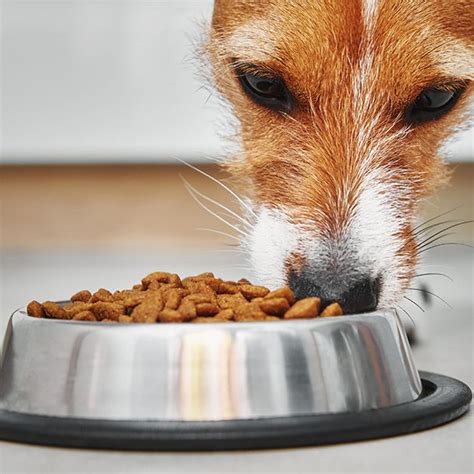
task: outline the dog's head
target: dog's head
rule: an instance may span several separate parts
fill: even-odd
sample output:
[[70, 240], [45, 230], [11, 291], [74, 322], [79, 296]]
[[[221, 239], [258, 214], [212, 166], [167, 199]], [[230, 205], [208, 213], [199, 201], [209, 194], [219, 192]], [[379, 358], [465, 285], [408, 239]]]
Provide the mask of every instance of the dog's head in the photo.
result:
[[318, 294], [329, 300], [341, 301], [347, 312], [358, 312], [394, 304], [413, 273], [418, 258], [414, 222], [418, 202], [443, 181], [446, 172], [437, 154], [438, 148], [461, 120], [469, 98], [474, 71], [472, 41], [474, 33], [470, 0], [216, 0], [208, 48], [217, 87], [231, 104], [240, 124], [242, 156], [231, 164], [232, 173], [246, 180], [257, 219], [246, 241], [256, 271], [263, 282], [271, 286], [289, 283], [299, 296]]

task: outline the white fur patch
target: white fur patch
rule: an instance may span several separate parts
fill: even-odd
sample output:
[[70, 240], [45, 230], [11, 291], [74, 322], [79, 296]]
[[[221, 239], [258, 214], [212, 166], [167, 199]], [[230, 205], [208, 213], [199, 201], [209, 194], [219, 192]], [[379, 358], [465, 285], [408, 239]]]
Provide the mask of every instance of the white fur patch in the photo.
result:
[[265, 61], [273, 57], [276, 49], [276, 43], [268, 36], [268, 25], [265, 19], [256, 19], [237, 27], [227, 41], [226, 46], [228, 50], [228, 54], [235, 55], [243, 59], [249, 58], [253, 61]]
[[286, 275], [284, 265], [289, 253], [298, 249], [298, 233], [296, 227], [290, 223], [284, 212], [263, 207], [258, 212], [257, 222], [249, 234], [248, 238], [242, 245], [249, 251], [253, 269], [259, 282], [273, 288], [286, 284]]
[[378, 6], [378, 0], [363, 0], [362, 3], [363, 14], [364, 22], [366, 26], [367, 30], [371, 32], [374, 26], [376, 18]]
[[374, 57], [373, 32], [376, 23], [378, 10], [378, 0], [362, 0], [362, 14], [366, 32], [366, 36], [362, 43], [365, 49], [364, 53], [359, 61], [358, 68], [353, 77], [353, 84], [352, 84], [354, 95], [355, 108], [361, 115], [368, 110], [368, 106], [371, 101], [370, 81], [374, 79]]
[[379, 306], [386, 307], [395, 303], [401, 292], [401, 277], [405, 271], [403, 261], [398, 255], [404, 243], [401, 237], [396, 237], [407, 223], [402, 210], [400, 201], [408, 190], [401, 189], [390, 183], [383, 171], [377, 170], [368, 174], [359, 194], [354, 214], [349, 224], [348, 231], [350, 235], [350, 241], [358, 263], [360, 273], [373, 278], [382, 277], [382, 286], [379, 301]]
[[474, 80], [474, 51], [470, 45], [459, 39], [453, 38], [445, 38], [443, 41], [443, 46], [434, 50], [431, 54], [433, 61], [443, 73], [449, 76], [470, 80]]

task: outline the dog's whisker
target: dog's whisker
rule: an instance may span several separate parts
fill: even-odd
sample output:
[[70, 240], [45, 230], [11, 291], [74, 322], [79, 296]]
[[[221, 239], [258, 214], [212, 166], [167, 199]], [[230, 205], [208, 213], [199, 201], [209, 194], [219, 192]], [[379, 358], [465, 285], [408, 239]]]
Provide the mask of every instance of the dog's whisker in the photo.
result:
[[201, 174], [214, 182], [220, 186], [228, 192], [248, 211], [256, 218], [258, 218], [257, 214], [253, 210], [248, 204], [229, 187], [216, 178], [200, 169], [193, 165], [179, 158], [175, 157], [175, 159], [197, 172]]
[[452, 309], [452, 307], [448, 302], [438, 295], [430, 291], [423, 288], [418, 288], [406, 287], [403, 289], [411, 291], [418, 291], [423, 293], [427, 293], [443, 302], [448, 307], [451, 309]]
[[438, 272], [426, 272], [428, 273], [423, 273], [417, 274], [412, 277], [412, 279], [428, 276], [440, 276], [444, 277], [448, 279], [452, 282], [454, 282], [454, 280], [448, 275], [444, 273]]
[[195, 94], [201, 91], [202, 90], [209, 90], [209, 88], [207, 84], [201, 84], [201, 85], [194, 89], [193, 93]]
[[439, 214], [419, 224], [413, 228], [413, 231], [415, 231], [421, 227], [440, 218], [461, 208], [464, 205], [459, 205], [449, 210]]
[[446, 246], [450, 245], [455, 246], [468, 247], [466, 248], [474, 249], [474, 246], [469, 244], [456, 242], [444, 242], [446, 243], [442, 243], [434, 245], [433, 246], [422, 249], [419, 253], [420, 254], [438, 247]]
[[239, 254], [243, 253], [242, 252], [241, 250], [235, 249], [216, 249], [209, 252], [222, 253]]
[[223, 159], [222, 157], [218, 157], [209, 155], [207, 154], [202, 155], [203, 158], [211, 162], [219, 164], [220, 163], [222, 163]]
[[443, 269], [446, 268], [450, 269], [454, 269], [457, 267], [453, 265], [439, 264], [431, 264], [423, 262], [420, 262], [419, 268], [439, 268]]
[[[226, 220], [221, 216], [217, 213], [212, 210], [200, 201], [195, 195], [191, 189], [187, 187], [187, 189], [193, 199], [204, 209], [219, 220], [230, 227], [243, 236], [247, 236], [247, 234], [236, 226]], [[186, 182], [185, 185], [186, 187]]]
[[433, 234], [424, 235], [421, 240], [417, 240], [420, 235], [424, 232], [428, 232], [429, 229], [434, 228], [441, 225], [454, 222], [454, 227], [464, 225], [472, 221], [465, 221], [461, 222], [452, 220], [448, 220], [430, 226], [427, 228], [414, 233], [410, 238], [409, 241], [415, 243], [418, 250], [422, 246], [427, 243], [438, 235], [452, 228], [452, 226], [448, 226], [444, 228]]
[[459, 222], [460, 221], [452, 220], [444, 220], [446, 221], [439, 222], [420, 229], [418, 231], [414, 232], [414, 236], [418, 236], [423, 234], [427, 232], [429, 230], [440, 226], [446, 224]]
[[198, 190], [194, 187], [182, 176], [182, 180], [185, 182], [186, 186], [190, 188], [195, 194], [209, 202], [217, 206], [222, 209], [231, 216], [237, 219], [245, 225], [250, 227], [250, 223], [241, 216], [224, 205], [213, 199], [205, 195]]
[[238, 241], [240, 242], [240, 238], [234, 235], [221, 231], [215, 229], [207, 228], [203, 228], [199, 227], [201, 228], [196, 228], [196, 230], [201, 231], [205, 231], [221, 235], [225, 236]]
[[403, 296], [403, 298], [410, 302], [414, 305], [418, 307], [422, 312], [425, 312], [424, 308], [419, 304], [412, 299], [406, 296]]
[[427, 241], [432, 239], [445, 232], [454, 228], [474, 222], [474, 220], [468, 220], [464, 221], [458, 222], [447, 227], [439, 231], [432, 235], [428, 238], [423, 241], [422, 244], [425, 244]]
[[419, 251], [444, 238], [455, 235], [457, 234], [453, 232], [447, 232], [436, 237], [434, 236], [417, 246], [417, 250]]
[[[399, 309], [402, 310], [407, 316], [411, 322], [411, 323], [413, 326], [413, 328], [416, 328], [416, 325], [414, 320], [407, 310], [400, 305], [396, 304], [398, 305], [394, 305]], [[395, 310], [396, 312], [396, 309]]]
[[418, 250], [421, 246], [426, 244], [428, 242], [433, 238], [435, 237], [434, 235], [431, 235], [427, 236], [423, 236], [425, 237], [421, 240], [417, 240], [416, 238], [411, 239], [412, 242], [413, 240], [416, 244]]
[[208, 95], [204, 103], [204, 105], [207, 105], [209, 101], [213, 96], [213, 94], [211, 90], [210, 92], [209, 90]]

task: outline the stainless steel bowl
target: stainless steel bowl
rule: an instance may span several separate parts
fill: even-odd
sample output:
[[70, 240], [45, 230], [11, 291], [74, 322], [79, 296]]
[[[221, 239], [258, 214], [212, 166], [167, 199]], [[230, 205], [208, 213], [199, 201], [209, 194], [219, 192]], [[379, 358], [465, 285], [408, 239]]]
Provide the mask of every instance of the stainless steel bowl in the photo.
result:
[[191, 421], [236, 420], [354, 412], [390, 407], [413, 401], [419, 397], [422, 388], [402, 325], [394, 312], [388, 311], [323, 319], [256, 323], [128, 325], [38, 319], [28, 316], [23, 308], [12, 315], [6, 335], [0, 371], [0, 410], [23, 414], [100, 420], [166, 420]]

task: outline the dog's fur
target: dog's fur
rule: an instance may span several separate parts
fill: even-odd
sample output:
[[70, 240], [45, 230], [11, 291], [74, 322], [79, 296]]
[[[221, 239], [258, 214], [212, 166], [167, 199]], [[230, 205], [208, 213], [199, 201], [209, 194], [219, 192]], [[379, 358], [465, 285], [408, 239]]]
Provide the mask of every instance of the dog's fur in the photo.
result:
[[[274, 286], [286, 283], [290, 272], [297, 272], [309, 264], [327, 278], [350, 283], [363, 275], [382, 276], [379, 306], [392, 306], [400, 297], [404, 287], [413, 275], [417, 259], [417, 244], [413, 230], [418, 203], [447, 179], [445, 165], [438, 155], [439, 147], [462, 120], [470, 98], [474, 76], [473, 51], [474, 25], [470, 0], [216, 0], [207, 50], [213, 69], [215, 83], [221, 94], [229, 101], [240, 124], [241, 155], [227, 164], [231, 173], [245, 183], [256, 218], [246, 242], [255, 270], [263, 283]], [[242, 91], [233, 69], [234, 63], [251, 64], [279, 73], [296, 99], [297, 107], [289, 114], [278, 113], [255, 104]], [[466, 90], [452, 111], [438, 120], [411, 126], [404, 121], [404, 110], [425, 87], [436, 85], [453, 88], [460, 83], [467, 84]]]

